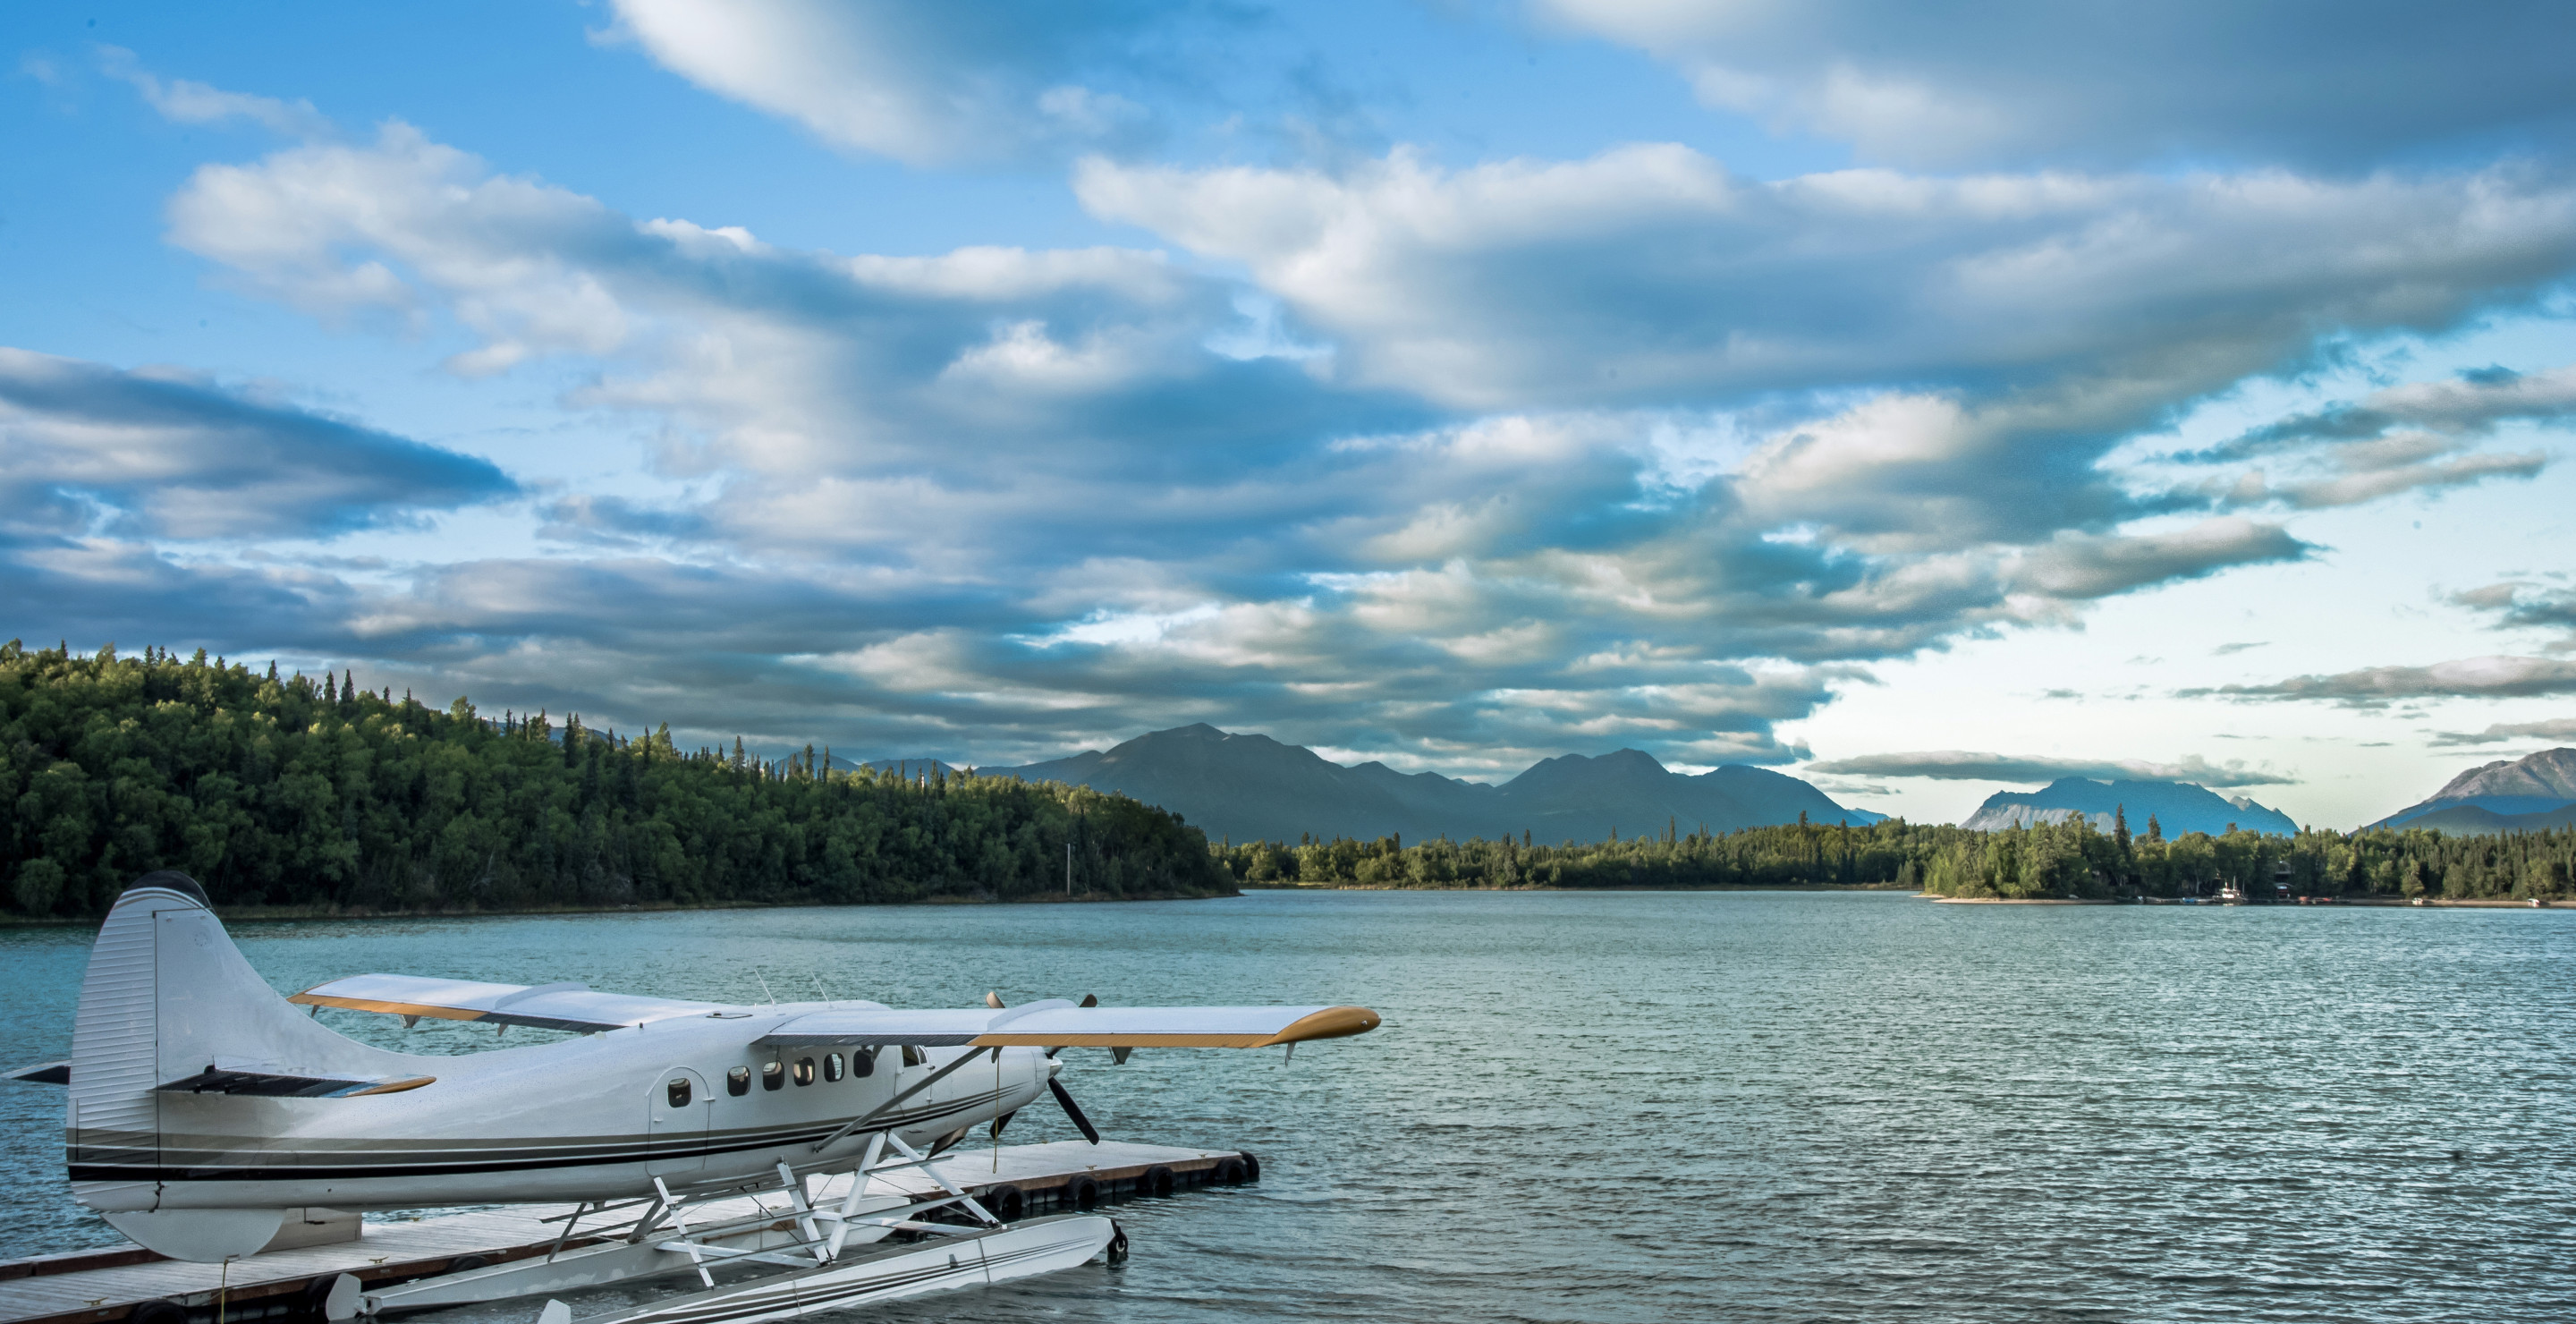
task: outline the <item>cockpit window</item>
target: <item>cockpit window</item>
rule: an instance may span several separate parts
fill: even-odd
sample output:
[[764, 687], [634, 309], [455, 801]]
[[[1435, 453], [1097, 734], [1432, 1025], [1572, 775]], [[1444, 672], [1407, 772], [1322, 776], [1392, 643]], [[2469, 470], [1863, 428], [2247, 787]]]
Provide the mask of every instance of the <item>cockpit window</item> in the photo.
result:
[[905, 1045], [901, 1047], [902, 1063], [905, 1067], [915, 1067], [925, 1065], [927, 1061], [926, 1055], [917, 1046]]

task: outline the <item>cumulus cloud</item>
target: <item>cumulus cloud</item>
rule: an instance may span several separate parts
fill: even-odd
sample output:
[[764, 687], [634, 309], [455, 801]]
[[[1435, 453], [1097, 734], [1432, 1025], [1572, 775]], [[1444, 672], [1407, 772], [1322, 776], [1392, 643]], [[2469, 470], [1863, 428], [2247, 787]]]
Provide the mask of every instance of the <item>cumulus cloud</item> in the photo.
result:
[[2394, 701], [2411, 699], [2532, 697], [2576, 692], [2576, 662], [2534, 657], [2488, 656], [2442, 662], [2427, 666], [2383, 666], [2327, 675], [2298, 676], [2267, 684], [2177, 690], [2178, 697], [2211, 697], [2279, 701], [2327, 701], [2355, 707], [2380, 707]]
[[325, 536], [516, 495], [517, 483], [486, 461], [167, 371], [124, 371], [0, 346], [0, 526], [23, 536], [110, 536], [178, 539]]
[[1938, 168], [1998, 164], [2216, 158], [2294, 161], [2346, 169], [2411, 147], [2470, 136], [2529, 135], [2564, 143], [2576, 103], [2552, 54], [2564, 41], [2563, 16], [2542, 5], [2483, 10], [2475, 19], [2409, 5], [2306, 2], [2247, 7], [2208, 0], [2143, 7], [2071, 5], [2034, 0], [1966, 5], [1827, 0], [1798, 4], [1678, 4], [1663, 0], [1541, 0], [1540, 9], [1559, 24], [1636, 46], [1678, 66], [1707, 105], [1759, 117], [1779, 129], [1850, 142], [1865, 160]]
[[2166, 780], [2188, 782], [2214, 788], [2296, 784], [2297, 778], [2247, 766], [2237, 759], [2214, 765], [2196, 754], [2170, 764], [2135, 760], [2080, 760], [1950, 750], [1872, 755], [1807, 764], [1806, 772], [1867, 777], [1899, 777], [2039, 784], [2069, 777], [2105, 781], [2128, 780]]
[[832, 144], [919, 165], [999, 161], [1050, 147], [1084, 147], [1132, 139], [1150, 127], [1147, 109], [1129, 93], [1182, 83], [1185, 70], [1166, 51], [1177, 31], [1233, 18], [1219, 7], [1168, 8], [1114, 0], [1076, 5], [1021, 3], [918, 5], [895, 0], [740, 0], [617, 0], [613, 36], [631, 40], [657, 62], [708, 90], [796, 121]]
[[2428, 744], [2434, 747], [2472, 746], [2527, 739], [2550, 740], [2576, 740], [2576, 719], [2550, 719], [2533, 722], [2490, 725], [2481, 732], [2437, 732]]

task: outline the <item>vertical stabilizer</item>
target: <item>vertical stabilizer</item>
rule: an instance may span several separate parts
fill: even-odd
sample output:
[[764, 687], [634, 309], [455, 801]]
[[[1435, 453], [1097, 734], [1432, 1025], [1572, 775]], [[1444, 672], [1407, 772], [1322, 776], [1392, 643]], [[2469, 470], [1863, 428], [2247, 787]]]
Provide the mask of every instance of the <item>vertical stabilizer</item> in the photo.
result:
[[67, 1147], [73, 1194], [86, 1207], [109, 1213], [154, 1210], [162, 1204], [164, 1116], [186, 1098], [155, 1089], [216, 1068], [298, 1075], [363, 1075], [401, 1069], [402, 1056], [356, 1043], [312, 1021], [267, 985], [234, 946], [197, 883], [183, 874], [163, 870], [140, 878], [120, 896], [97, 937], [77, 1008], [70, 1072]]

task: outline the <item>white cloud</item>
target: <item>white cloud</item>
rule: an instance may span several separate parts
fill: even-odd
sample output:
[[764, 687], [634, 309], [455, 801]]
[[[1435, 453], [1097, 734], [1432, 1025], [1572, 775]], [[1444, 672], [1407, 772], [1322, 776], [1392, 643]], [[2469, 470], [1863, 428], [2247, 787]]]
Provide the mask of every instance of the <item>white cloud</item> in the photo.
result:
[[1056, 146], [1093, 146], [1122, 139], [1148, 126], [1146, 107], [1114, 90], [1084, 85], [1087, 75], [1151, 76], [1144, 52], [1159, 27], [1187, 21], [1189, 15], [1124, 3], [921, 5], [892, 0], [616, 0], [617, 23], [608, 36], [632, 40], [657, 62], [706, 89], [788, 118], [835, 145], [918, 165], [1005, 160]]
[[1947, 750], [1869, 755], [1811, 763], [1803, 770], [1814, 773], [1871, 777], [2043, 783], [2070, 777], [2102, 781], [2137, 780], [2188, 782], [2214, 788], [2291, 784], [2298, 778], [2248, 766], [2241, 759], [2215, 764], [2196, 754], [2174, 763], [2139, 760], [2091, 760]]
[[228, 91], [185, 79], [163, 80], [142, 67], [133, 52], [113, 46], [99, 47], [100, 66], [109, 74], [133, 86], [160, 115], [177, 124], [213, 124], [244, 118], [282, 135], [299, 138], [324, 138], [334, 133], [334, 125], [307, 100], [289, 101]]
[[2391, 702], [2411, 699], [2532, 697], [2576, 693], [2576, 662], [2547, 658], [2507, 656], [2484, 656], [2435, 663], [2428, 666], [2395, 665], [2366, 668], [2335, 674], [2297, 676], [2268, 684], [2227, 686], [2179, 691], [2183, 697], [2211, 696], [2252, 700], [2333, 702], [2356, 707], [2382, 707]]
[[1404, 151], [1342, 172], [1248, 167], [1189, 169], [1085, 159], [1074, 176], [1082, 202], [1100, 217], [1144, 225], [1205, 256], [1241, 263], [1304, 319], [1334, 335], [1350, 376], [1471, 409], [1585, 402], [1672, 402], [1916, 379], [2001, 389], [2095, 376], [2107, 387], [2146, 378], [2168, 402], [2297, 362], [2323, 332], [2438, 328], [2563, 273], [2576, 258], [2576, 191], [2554, 178], [2507, 168], [2469, 175], [2312, 177], [2275, 172], [2181, 176], [2048, 174], [1935, 178], [1864, 169], [1765, 182], [1733, 178], [1717, 162], [1679, 145], [1635, 145], [1576, 161], [1504, 161], [1451, 170]]

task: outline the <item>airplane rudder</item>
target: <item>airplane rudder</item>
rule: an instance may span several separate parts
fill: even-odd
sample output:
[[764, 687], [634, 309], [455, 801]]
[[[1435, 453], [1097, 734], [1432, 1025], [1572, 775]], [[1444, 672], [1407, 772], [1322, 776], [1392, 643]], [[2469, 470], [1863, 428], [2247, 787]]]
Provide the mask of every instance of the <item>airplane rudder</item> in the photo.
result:
[[159, 914], [172, 909], [204, 910], [204, 890], [183, 873], [160, 871], [140, 877], [119, 896], [95, 939], [76, 1008], [66, 1124], [67, 1158], [74, 1172], [73, 1191], [82, 1204], [101, 1209], [149, 1208], [151, 1200], [150, 1170], [157, 1165], [158, 1121], [154, 1087], [160, 1083]]

